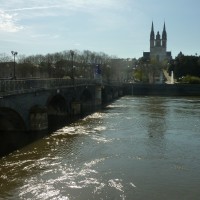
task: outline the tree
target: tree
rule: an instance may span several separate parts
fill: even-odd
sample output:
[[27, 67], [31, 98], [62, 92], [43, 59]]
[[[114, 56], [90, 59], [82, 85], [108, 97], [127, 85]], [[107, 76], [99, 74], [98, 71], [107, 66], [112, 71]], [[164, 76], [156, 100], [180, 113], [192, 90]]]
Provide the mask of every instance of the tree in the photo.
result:
[[0, 53], [0, 62], [3, 63], [8, 62], [12, 62], [13, 61], [12, 57], [4, 53]]
[[55, 64], [55, 77], [58, 78], [62, 78], [66, 75], [69, 75], [70, 73], [69, 67], [68, 69], [67, 66], [69, 66], [69, 62], [66, 60], [60, 59], [62, 60], [58, 60]]
[[174, 74], [177, 79], [188, 75], [191, 76], [195, 76], [200, 77], [200, 57], [196, 56], [185, 56], [184, 54], [180, 53], [179, 53], [177, 57], [171, 62], [168, 69], [169, 73], [172, 71], [174, 71]]
[[36, 66], [31, 63], [18, 63], [16, 67], [17, 71], [17, 77], [20, 78], [28, 78], [26, 77], [31, 78], [36, 77], [38, 73], [38, 70]]

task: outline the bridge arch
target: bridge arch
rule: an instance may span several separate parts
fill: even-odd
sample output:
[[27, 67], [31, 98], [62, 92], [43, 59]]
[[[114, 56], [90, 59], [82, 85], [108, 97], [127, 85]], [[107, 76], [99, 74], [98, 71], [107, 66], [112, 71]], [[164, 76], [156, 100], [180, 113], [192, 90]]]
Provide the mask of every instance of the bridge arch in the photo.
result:
[[55, 114], [64, 113], [68, 112], [68, 108], [67, 103], [65, 99], [61, 94], [58, 94], [48, 99], [47, 104], [47, 108], [48, 114]]
[[27, 128], [23, 119], [20, 115], [19, 113], [18, 113], [14, 110], [10, 108], [4, 107], [5, 108], [0, 108], [0, 130], [5, 131], [15, 131], [13, 130], [20, 131], [25, 131]]

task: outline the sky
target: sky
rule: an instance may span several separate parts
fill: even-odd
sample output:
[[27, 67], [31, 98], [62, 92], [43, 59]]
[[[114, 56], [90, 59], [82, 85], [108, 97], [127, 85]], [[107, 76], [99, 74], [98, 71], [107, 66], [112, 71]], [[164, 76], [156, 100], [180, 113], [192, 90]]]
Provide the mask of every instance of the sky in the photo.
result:
[[30, 55], [54, 53], [72, 49], [81, 51], [86, 50], [97, 52], [103, 52], [111, 56], [116, 56], [120, 58], [141, 58], [144, 51], [149, 51], [149, 41], [152, 21], [153, 21], [155, 34], [158, 32], [162, 33], [164, 22], [165, 22], [167, 34], [167, 50], [172, 52], [173, 59], [181, 50], [184, 55], [200, 55], [200, 0], [103, 0], [0, 0], [0, 53], [11, 54], [11, 51], [16, 51], [22, 55]]

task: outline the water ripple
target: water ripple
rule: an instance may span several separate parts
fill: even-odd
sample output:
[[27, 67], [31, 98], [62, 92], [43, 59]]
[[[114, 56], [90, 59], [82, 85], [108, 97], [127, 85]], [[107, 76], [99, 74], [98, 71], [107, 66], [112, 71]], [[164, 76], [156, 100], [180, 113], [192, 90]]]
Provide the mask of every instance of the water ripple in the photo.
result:
[[0, 199], [55, 200], [67, 200], [106, 199], [118, 199], [122, 200], [135, 199], [187, 199], [198, 200], [200, 195], [199, 188], [200, 171], [199, 166], [200, 162], [199, 153], [200, 142], [199, 127], [199, 105], [199, 100], [195, 103], [189, 101], [183, 101], [181, 97], [176, 101], [170, 98], [148, 97], [133, 97], [131, 98], [125, 98], [115, 102], [105, 110], [93, 114], [67, 126], [44, 138], [15, 152], [0, 160]]
[[115, 188], [117, 190], [124, 192], [123, 189], [122, 180], [120, 179], [112, 179], [108, 181], [109, 186]]

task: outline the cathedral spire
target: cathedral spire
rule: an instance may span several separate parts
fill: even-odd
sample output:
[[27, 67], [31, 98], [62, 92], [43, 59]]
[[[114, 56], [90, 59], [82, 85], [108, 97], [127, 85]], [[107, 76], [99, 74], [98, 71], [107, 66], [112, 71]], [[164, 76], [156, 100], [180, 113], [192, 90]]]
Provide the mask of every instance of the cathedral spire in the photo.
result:
[[167, 40], [167, 35], [165, 25], [165, 21], [164, 24], [162, 35], [162, 39]]
[[154, 47], [154, 42], [155, 38], [154, 29], [153, 20], [152, 23], [150, 36], [150, 48]]
[[163, 32], [166, 32], [165, 23], [164, 21], [164, 25]]
[[153, 20], [152, 23], [150, 36], [150, 40], [154, 40], [155, 36], [154, 33], [154, 29]]
[[167, 33], [166, 32], [165, 21], [164, 24], [162, 35], [162, 46], [166, 48], [167, 44]]
[[154, 28], [153, 21], [152, 22], [151, 32], [154, 32]]

